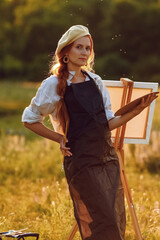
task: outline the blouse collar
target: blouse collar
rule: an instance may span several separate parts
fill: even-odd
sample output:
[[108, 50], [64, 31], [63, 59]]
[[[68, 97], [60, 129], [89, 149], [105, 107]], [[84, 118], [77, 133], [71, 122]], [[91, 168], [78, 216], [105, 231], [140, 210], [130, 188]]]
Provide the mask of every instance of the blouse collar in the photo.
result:
[[[71, 81], [74, 75], [75, 75], [75, 71], [69, 71], [69, 76], [67, 80], [67, 85], [71, 85], [72, 83], [72, 81]], [[86, 75], [85, 81], [89, 81], [91, 79], [87, 76]]]

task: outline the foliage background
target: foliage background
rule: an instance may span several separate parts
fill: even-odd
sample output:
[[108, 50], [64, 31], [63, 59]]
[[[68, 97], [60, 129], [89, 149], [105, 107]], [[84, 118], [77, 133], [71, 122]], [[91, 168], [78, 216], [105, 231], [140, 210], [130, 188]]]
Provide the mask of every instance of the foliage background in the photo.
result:
[[63, 33], [71, 26], [75, 24], [82, 24], [88, 27], [93, 37], [96, 56], [96, 64], [95, 66], [96, 72], [106, 79], [118, 79], [123, 76], [128, 77], [136, 81], [153, 81], [160, 82], [160, 58], [160, 43], [159, 45], [160, 33], [159, 29], [160, 23], [160, 0], [97, 0], [80, 0], [82, 1], [70, 0], [0, 0], [0, 44], [1, 48], [0, 59], [0, 73], [1, 79], [8, 78], [25, 79], [35, 81], [40, 81], [48, 75], [48, 67], [54, 53], [58, 41]]

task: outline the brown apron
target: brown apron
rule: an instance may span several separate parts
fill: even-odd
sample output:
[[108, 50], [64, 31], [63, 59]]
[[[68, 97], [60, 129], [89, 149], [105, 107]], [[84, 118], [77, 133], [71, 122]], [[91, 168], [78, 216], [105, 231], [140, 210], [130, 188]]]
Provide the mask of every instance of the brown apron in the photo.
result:
[[64, 99], [67, 107], [70, 119], [69, 129], [67, 135], [68, 141], [67, 146], [71, 147], [72, 156], [64, 158], [64, 168], [69, 187], [70, 194], [73, 201], [74, 210], [74, 214], [78, 224], [81, 236], [83, 240], [120, 240], [124, 239], [126, 222], [123, 189], [120, 177], [120, 171], [118, 158], [111, 141], [111, 136], [105, 112], [101, 93], [92, 78], [89, 79], [91, 80], [67, 86]]

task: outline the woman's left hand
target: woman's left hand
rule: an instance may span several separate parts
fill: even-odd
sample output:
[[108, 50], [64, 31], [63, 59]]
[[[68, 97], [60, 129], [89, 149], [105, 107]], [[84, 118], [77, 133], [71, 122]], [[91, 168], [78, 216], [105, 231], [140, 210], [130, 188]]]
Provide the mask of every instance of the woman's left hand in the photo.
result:
[[131, 111], [124, 114], [120, 116], [117, 116], [110, 120], [109, 121], [109, 129], [112, 130], [123, 125], [124, 124], [125, 124], [130, 120], [136, 116], [140, 113], [147, 107], [151, 104], [153, 100], [155, 100], [158, 96], [158, 92], [156, 92], [154, 93], [150, 95], [149, 94], [147, 98], [143, 97], [140, 103], [141, 104], [139, 104]]
[[158, 94], [160, 93], [156, 92], [152, 94], [147, 97], [148, 98], [143, 97], [139, 105], [135, 107], [136, 108], [132, 111], [134, 111], [136, 115], [138, 114], [151, 104], [153, 100], [155, 100], [158, 96]]

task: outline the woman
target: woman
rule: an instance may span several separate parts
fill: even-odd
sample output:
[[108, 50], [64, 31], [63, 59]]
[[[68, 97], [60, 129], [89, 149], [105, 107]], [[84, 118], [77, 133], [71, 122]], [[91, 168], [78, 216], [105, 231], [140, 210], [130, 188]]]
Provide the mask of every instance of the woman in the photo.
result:
[[[122, 125], [137, 115], [155, 99], [156, 94], [143, 101], [136, 107], [132, 111], [121, 116], [115, 117], [111, 109], [109, 94], [100, 77], [92, 72], [92, 65], [94, 61], [94, 55], [92, 38], [87, 28], [81, 25], [75, 25], [70, 28], [61, 38], [58, 43], [55, 56], [55, 61], [51, 69], [52, 76], [43, 81], [36, 95], [32, 100], [30, 106], [26, 108], [23, 114], [22, 120], [25, 126], [34, 132], [44, 137], [52, 140], [60, 144], [60, 148], [64, 156], [64, 168], [69, 187], [70, 194], [73, 200], [74, 212], [79, 228], [82, 239], [89, 240], [120, 240], [124, 239], [125, 231], [125, 210], [124, 205], [123, 190], [120, 178], [120, 172], [118, 158], [115, 150], [112, 144], [110, 131]], [[49, 114], [54, 122], [55, 133], [42, 124], [43, 117]], [[67, 139], [65, 140], [65, 132], [67, 132]], [[61, 129], [61, 133], [57, 132]]]

